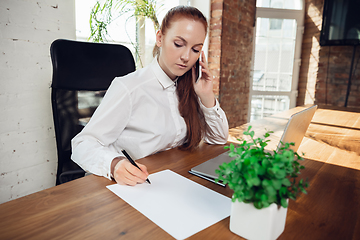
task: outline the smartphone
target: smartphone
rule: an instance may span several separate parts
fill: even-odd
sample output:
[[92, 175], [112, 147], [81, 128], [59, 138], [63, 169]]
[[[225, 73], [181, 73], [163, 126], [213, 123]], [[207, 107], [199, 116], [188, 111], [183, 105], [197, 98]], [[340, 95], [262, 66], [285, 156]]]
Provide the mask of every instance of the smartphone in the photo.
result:
[[196, 61], [195, 66], [195, 71], [196, 77], [195, 75], [196, 81], [195, 80], [196, 84], [201, 77], [201, 67], [199, 63], [200, 59], [200, 56], [199, 59]]

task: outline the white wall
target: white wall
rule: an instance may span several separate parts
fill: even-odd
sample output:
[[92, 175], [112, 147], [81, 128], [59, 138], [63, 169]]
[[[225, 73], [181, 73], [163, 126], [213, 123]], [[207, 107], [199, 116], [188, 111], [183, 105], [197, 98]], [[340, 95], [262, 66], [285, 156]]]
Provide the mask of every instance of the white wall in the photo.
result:
[[55, 185], [55, 179], [57, 162], [55, 138], [52, 115], [50, 96], [50, 90], [52, 71], [49, 49], [53, 40], [60, 38], [75, 39], [75, 5], [74, 0], [0, 0], [0, 7], [0, 203], [8, 201]]

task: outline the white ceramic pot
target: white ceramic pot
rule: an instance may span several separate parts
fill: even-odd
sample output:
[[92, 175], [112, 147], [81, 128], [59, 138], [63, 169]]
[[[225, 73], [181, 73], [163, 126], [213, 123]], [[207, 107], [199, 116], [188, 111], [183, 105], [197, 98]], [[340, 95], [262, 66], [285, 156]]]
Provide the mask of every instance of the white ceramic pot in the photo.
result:
[[234, 233], [244, 238], [251, 240], [274, 240], [278, 238], [284, 230], [287, 212], [287, 208], [279, 207], [274, 203], [269, 206], [269, 207], [261, 209], [260, 210], [255, 208], [252, 203], [247, 204], [245, 203], [236, 201], [232, 203], [230, 219], [230, 230]]

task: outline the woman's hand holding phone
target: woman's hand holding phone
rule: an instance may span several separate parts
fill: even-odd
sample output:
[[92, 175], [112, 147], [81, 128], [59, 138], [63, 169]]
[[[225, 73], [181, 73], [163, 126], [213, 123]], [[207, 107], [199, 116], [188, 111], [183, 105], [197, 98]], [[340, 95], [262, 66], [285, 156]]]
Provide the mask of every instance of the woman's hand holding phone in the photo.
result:
[[202, 103], [205, 107], [210, 108], [214, 106], [215, 106], [215, 96], [213, 92], [213, 77], [208, 67], [204, 52], [202, 51], [201, 50], [201, 55], [199, 59], [199, 67], [200, 69], [199, 78], [197, 78], [196, 67], [195, 65], [192, 69], [192, 70], [194, 89], [197, 95], [199, 96]]

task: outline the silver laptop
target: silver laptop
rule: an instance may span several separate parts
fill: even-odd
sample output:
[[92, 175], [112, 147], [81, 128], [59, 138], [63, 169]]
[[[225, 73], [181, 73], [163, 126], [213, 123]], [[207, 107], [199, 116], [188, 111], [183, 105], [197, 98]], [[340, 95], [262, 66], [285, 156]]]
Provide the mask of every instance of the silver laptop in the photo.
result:
[[[291, 147], [294, 151], [297, 151], [302, 140], [309, 126], [315, 112], [317, 108], [317, 104], [292, 115], [288, 121], [277, 148], [281, 147], [281, 142], [286, 143], [294, 142], [296, 144]], [[218, 176], [215, 172], [223, 162], [229, 162], [233, 159], [228, 156], [228, 151], [219, 155], [218, 156], [192, 168], [189, 172], [195, 175], [206, 179], [212, 181], [218, 177]]]

